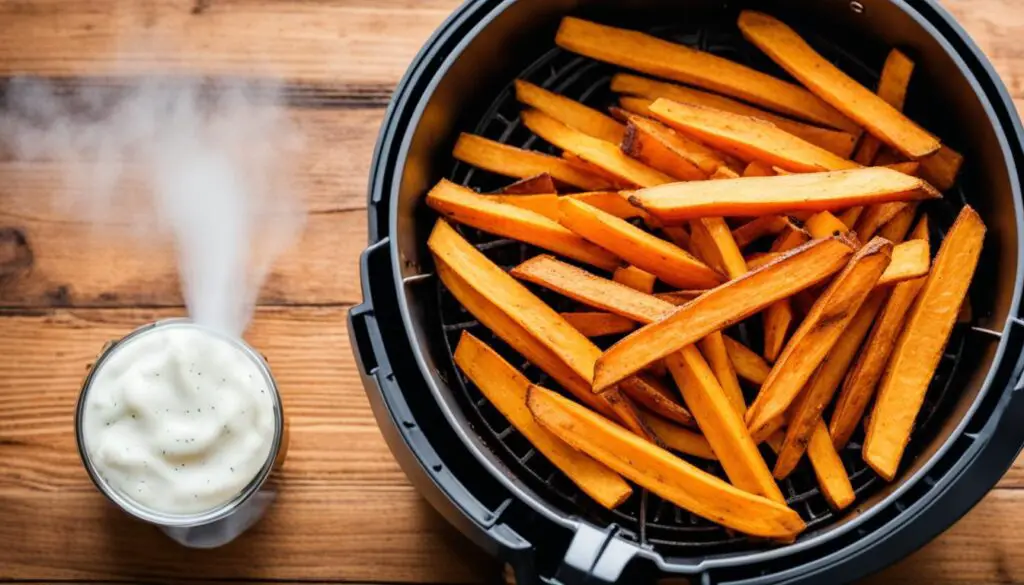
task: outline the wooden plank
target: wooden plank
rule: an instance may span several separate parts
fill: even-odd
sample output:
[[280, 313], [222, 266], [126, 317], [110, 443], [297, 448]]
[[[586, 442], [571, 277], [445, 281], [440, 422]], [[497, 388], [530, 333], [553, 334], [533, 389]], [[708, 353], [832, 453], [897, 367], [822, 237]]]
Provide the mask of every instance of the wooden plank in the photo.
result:
[[152, 74], [157, 73], [271, 77], [283, 79], [291, 85], [315, 85], [339, 94], [371, 96], [378, 101], [385, 100], [419, 48], [450, 11], [458, 5], [458, 0], [430, 0], [422, 3], [409, 0], [334, 0], [312, 3], [260, 0], [243, 2], [208, 0], [145, 0], [137, 3], [114, 0], [48, 0], [41, 2], [3, 2], [0, 7], [0, 75], [30, 74], [57, 77]]
[[482, 555], [460, 554], [460, 562], [451, 562], [451, 550], [472, 550], [417, 495], [389, 453], [372, 417], [351, 355], [344, 308], [261, 308], [246, 338], [267, 357], [278, 381], [291, 427], [290, 452], [278, 479], [281, 497], [255, 532], [213, 555], [174, 547], [152, 528], [130, 520], [112, 508], [93, 488], [79, 462], [70, 420], [85, 369], [106, 340], [113, 339], [146, 322], [179, 314], [181, 310], [58, 310], [0, 314], [0, 459], [0, 506], [4, 519], [0, 528], [0, 578], [37, 579], [170, 579], [194, 575], [209, 578], [241, 577], [439, 582], [480, 582], [491, 568]]
[[1014, 98], [1024, 98], [1024, 55], [1019, 40], [1024, 32], [1024, 13], [1019, 2], [1015, 0], [940, 0], [943, 5], [967, 31], [993, 64]]

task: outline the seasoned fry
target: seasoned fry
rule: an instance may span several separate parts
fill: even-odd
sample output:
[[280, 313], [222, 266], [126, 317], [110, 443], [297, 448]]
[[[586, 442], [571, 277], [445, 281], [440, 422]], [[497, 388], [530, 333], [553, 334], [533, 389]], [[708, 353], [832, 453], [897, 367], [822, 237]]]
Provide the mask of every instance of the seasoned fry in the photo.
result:
[[741, 343], [724, 334], [723, 336], [724, 344], [738, 376], [758, 385], [762, 384], [767, 378], [771, 368], [764, 359]]
[[800, 461], [815, 429], [821, 423], [821, 413], [829, 403], [855, 357], [874, 320], [888, 296], [885, 291], [875, 290], [869, 294], [831, 350], [821, 366], [813, 376], [788, 414], [788, 425], [784, 441], [773, 471], [774, 477], [781, 480], [787, 477]]
[[656, 280], [655, 276], [647, 272], [633, 266], [620, 267], [613, 272], [613, 281], [618, 282], [636, 290], [649, 294], [653, 293]]
[[822, 281], [839, 270], [853, 252], [853, 244], [841, 237], [813, 242], [791, 251], [774, 263], [710, 290], [688, 304], [678, 308], [668, 316], [633, 333], [611, 347], [598, 360], [595, 371], [594, 386], [597, 391], [613, 386], [617, 382], [652, 363], [716, 331], [721, 330], [757, 312], [774, 302]]
[[779, 215], [765, 215], [757, 218], [733, 230], [733, 237], [738, 247], [742, 249], [763, 237], [779, 234], [791, 224], [785, 216]]
[[[906, 315], [926, 280], [922, 277], [896, 285], [873, 326], [868, 340], [843, 383], [830, 423], [829, 431], [836, 448], [843, 448], [847, 444], [873, 395], [878, 381], [881, 377]], [[926, 250], [929, 243], [927, 215], [918, 222], [909, 242], [917, 241], [925, 244]]]
[[504, 195], [488, 196], [494, 201], [532, 211], [557, 222], [560, 216], [558, 208], [558, 195], [554, 194], [539, 194], [535, 195]]
[[687, 346], [680, 351], [667, 357], [666, 362], [701, 430], [711, 446], [732, 484], [739, 488], [784, 504], [785, 500], [755, 444], [744, 425], [742, 418], [718, 383], [713, 373], [699, 351], [693, 346]]
[[663, 417], [689, 427], [696, 427], [693, 416], [673, 397], [671, 393], [652, 377], [644, 374], [625, 379], [620, 386], [621, 391], [631, 398], [638, 404]]
[[935, 153], [941, 146], [938, 139], [920, 127], [883, 99], [862, 86], [820, 55], [786, 24], [766, 14], [750, 10], [743, 10], [738, 20], [739, 28], [747, 39], [757, 46], [784, 69], [822, 99], [855, 121], [884, 142], [913, 160]]
[[492, 196], [481, 195], [443, 179], [427, 194], [427, 204], [433, 209], [455, 221], [492, 233], [526, 242], [606, 270], [612, 270], [621, 265], [620, 261], [610, 252], [586, 240], [559, 224], [537, 213], [501, 202]]
[[582, 334], [588, 337], [596, 337], [626, 333], [636, 328], [636, 322], [625, 317], [605, 312], [564, 312], [560, 315]]
[[986, 229], [980, 217], [971, 207], [965, 206], [943, 241], [926, 282], [907, 318], [904, 328], [897, 341], [879, 389], [863, 449], [864, 460], [882, 477], [891, 481], [895, 474], [926, 391], [941, 357], [978, 262]]
[[857, 168], [859, 165], [812, 144], [779, 128], [773, 124], [762, 120], [705, 107], [680, 103], [661, 98], [648, 107], [651, 114], [666, 124], [711, 146], [728, 153], [746, 162], [759, 161], [797, 172], [811, 172]]
[[[908, 87], [914, 68], [914, 63], [907, 56], [897, 49], [892, 49], [889, 54], [884, 64], [880, 77], [877, 95], [897, 110], [902, 111]], [[864, 135], [853, 160], [863, 165], [872, 165], [882, 143], [872, 135]]]
[[963, 162], [963, 156], [947, 146], [943, 145], [937, 153], [920, 159], [921, 166], [920, 170], [921, 176], [943, 192], [952, 188]]
[[[723, 96], [669, 83], [657, 81], [625, 73], [618, 73], [611, 80], [611, 90], [615, 92], [636, 95], [653, 101], [660, 98], [665, 98], [680, 103], [708, 107], [769, 122], [783, 130], [844, 158], [848, 158], [852, 154], [856, 141], [856, 136], [847, 132], [814, 126], [786, 118]], [[637, 113], [646, 115], [646, 110]]]
[[907, 202], [890, 202], [871, 205], [866, 208], [856, 225], [855, 230], [858, 236], [862, 241], [866, 241], [873, 237], [881, 226], [888, 222], [908, 206]]
[[533, 385], [528, 392], [527, 405], [539, 423], [564, 441], [657, 495], [693, 513], [738, 531], [756, 536], [781, 538], [794, 536], [805, 527], [797, 513], [782, 505], [762, 497], [747, 493], [689, 464], [666, 451], [630, 434], [616, 425], [559, 395]]
[[849, 228], [839, 219], [831, 213], [827, 211], [822, 211], [811, 216], [805, 223], [806, 230], [814, 237], [826, 237], [826, 235], [836, 235], [848, 232]]
[[564, 96], [552, 92], [518, 78], [515, 82], [515, 93], [518, 101], [543, 113], [569, 127], [599, 139], [616, 144], [622, 140], [625, 130], [624, 126], [607, 115]]
[[541, 173], [547, 173], [558, 181], [577, 188], [597, 191], [611, 188], [611, 184], [603, 178], [581, 170], [562, 159], [542, 153], [525, 150], [503, 144], [475, 135], [462, 133], [457, 141], [452, 154], [457, 159], [471, 165], [500, 175], [517, 178], [531, 177]]
[[630, 485], [609, 468], [571, 447], [537, 423], [526, 405], [527, 392], [530, 382], [489, 347], [464, 330], [454, 354], [456, 364], [487, 398], [531, 444], [588, 495], [604, 507], [611, 509], [623, 503], [632, 493]]
[[682, 453], [709, 460], [716, 460], [717, 458], [706, 439], [701, 434], [669, 422], [657, 416], [641, 413], [642, 418], [649, 428], [661, 439], [665, 446]]
[[588, 192], [566, 195], [565, 197], [576, 199], [622, 219], [640, 218], [646, 220], [650, 219], [648, 214], [639, 208], [631, 204], [626, 197], [615, 191], [607, 191], [603, 192]]
[[748, 177], [725, 181], [708, 181], [670, 184], [634, 191], [629, 200], [667, 224], [672, 224], [699, 217], [718, 216], [754, 216], [784, 213], [793, 210], [819, 211], [839, 209], [856, 205], [939, 198], [940, 194], [923, 180], [885, 168], [872, 167], [860, 169], [769, 177]]
[[707, 288], [715, 286], [724, 280], [722, 276], [680, 248], [594, 207], [570, 198], [560, 200], [561, 223], [570, 230], [593, 243], [612, 251], [624, 254], [623, 259], [635, 266], [653, 274], [667, 284], [681, 288]]
[[876, 286], [881, 287], [896, 283], [918, 278], [928, 273], [930, 262], [930, 249], [927, 241], [918, 239], [905, 242], [898, 245], [893, 248], [891, 263], [886, 269]]
[[615, 176], [642, 187], [673, 182], [672, 178], [633, 159], [621, 152], [617, 145], [593, 137], [571, 128], [536, 110], [526, 110], [521, 113], [521, 119], [525, 126], [546, 141], [556, 146], [576, 155]]
[[[585, 403], [605, 413], [612, 412], [628, 428], [646, 437], [651, 437], [649, 430], [640, 421], [633, 405], [614, 388], [600, 394], [596, 400], [586, 392], [579, 394], [578, 378], [585, 384], [591, 381], [596, 358], [601, 354], [600, 349], [577, 331], [551, 308], [471, 245], [443, 220], [438, 220], [428, 240], [428, 247], [432, 252], [442, 280], [464, 306], [488, 327], [500, 335], [518, 351], [547, 372], [546, 366], [557, 373], [556, 380], [566, 379], [565, 387]], [[524, 332], [538, 343], [540, 349], [533, 349], [527, 340], [507, 340], [501, 331], [510, 336]], [[564, 364], [573, 375], [565, 375], [566, 370], [552, 365], [552, 360]], [[445, 278], [446, 271], [459, 279]], [[474, 291], [482, 300], [471, 298]]]
[[498, 195], [524, 195], [547, 194], [553, 194], [557, 193], [557, 189], [554, 180], [550, 174], [546, 172], [522, 179], [504, 187], [494, 193]]
[[[766, 439], [772, 432], [772, 427], [796, 399], [797, 395], [845, 330], [890, 261], [892, 244], [877, 237], [858, 250], [845, 268], [834, 279], [812, 308], [785, 348], [747, 413], [746, 420], [752, 435], [758, 441]], [[643, 328], [626, 339], [641, 333]]]
[[621, 149], [625, 154], [642, 162], [649, 166], [678, 180], [703, 180], [725, 163], [718, 155], [703, 145], [694, 141], [655, 121], [632, 114], [626, 114], [628, 123]]
[[556, 43], [563, 48], [585, 56], [653, 75], [671, 79], [744, 100], [784, 114], [850, 132], [858, 131], [857, 126], [805, 89], [720, 57], [669, 42], [642, 33], [602, 25], [571, 17], [564, 17], [556, 37]]

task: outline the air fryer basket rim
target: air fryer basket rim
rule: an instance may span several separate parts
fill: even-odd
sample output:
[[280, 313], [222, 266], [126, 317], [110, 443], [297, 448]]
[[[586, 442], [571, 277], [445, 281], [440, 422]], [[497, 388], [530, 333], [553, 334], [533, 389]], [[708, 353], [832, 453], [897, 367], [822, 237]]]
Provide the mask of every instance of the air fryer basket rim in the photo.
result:
[[[813, 547], [821, 540], [834, 538], [838, 531], [852, 530], [885, 507], [920, 480], [961, 432], [968, 419], [989, 389], [997, 368], [993, 367], [989, 371], [977, 398], [968, 413], [929, 462], [904, 481], [903, 485], [858, 518], [844, 525], [791, 545], [770, 550], [747, 553], [743, 558], [748, 562], [779, 557]], [[438, 399], [439, 407], [472, 453], [497, 480], [517, 493], [526, 496], [525, 501], [530, 507], [550, 520], [569, 525], [577, 523], [552, 509], [532, 491], [500, 471], [500, 465], [475, 433], [458, 422], [458, 417], [444, 401]], [[506, 0], [490, 10], [484, 8], [486, 2], [468, 3], [455, 12], [446, 24], [485, 10], [481, 19], [444, 58], [427, 87], [416, 97], [418, 101], [406, 127], [415, 129], [435, 88], [449, 68], [467, 46], [499, 14], [513, 4], [516, 0]], [[917, 11], [901, 0], [893, 0], [894, 4], [907, 13], [939, 41], [978, 94], [991, 120], [996, 120], [991, 97], [986, 94], [961, 55], [940, 32]], [[397, 247], [392, 243], [390, 250], [400, 313], [408, 332], [412, 331], [412, 318], [402, 281], [401, 264]], [[1018, 140], [1021, 133], [1015, 110], [1007, 106], [1009, 98], [987, 60], [982, 57], [976, 59], [1002, 101], [1002, 105], [1010, 114]], [[397, 102], [410, 100], [410, 95], [397, 95], [388, 113], [378, 146], [377, 157], [384, 155], [393, 147], [393, 133], [384, 134], [392, 124], [394, 112], [404, 107]], [[976, 56], [980, 54], [970, 39], [966, 37], [948, 14], [931, 0], [921, 0], [920, 4], [932, 10], [959, 36], [958, 41], [962, 43]], [[397, 155], [398, 167], [392, 170], [395, 177], [402, 177], [412, 138], [412, 131], [405, 131]], [[432, 394], [439, 398], [439, 381], [428, 368], [421, 353], [414, 356]], [[417, 58], [401, 85], [405, 87], [412, 77], [423, 74], [422, 66], [434, 46], [435, 37]], [[396, 216], [398, 182], [391, 184], [390, 210], [388, 219], [391, 234], [397, 233]], [[997, 126], [996, 131], [1007, 167], [1014, 168], [1005, 128]], [[1014, 208], [1018, 226], [1021, 222], [1020, 188], [1016, 173], [1011, 172], [1012, 189], [1015, 195]], [[721, 562], [732, 564], [733, 559], [711, 559], [694, 565], [695, 570], [711, 568]], [[1004, 359], [1008, 338], [1005, 334], [1000, 341], [993, 363], [997, 364]], [[1020, 300], [1021, 284], [1019, 280], [1015, 283], [1011, 311], [1015, 315]], [[375, 177], [370, 189], [381, 189], [387, 181], [385, 177]], [[1019, 253], [1022, 239], [1018, 238], [1017, 270], [1020, 275], [1023, 255]], [[660, 555], [651, 553], [651, 558], [662, 566]]]

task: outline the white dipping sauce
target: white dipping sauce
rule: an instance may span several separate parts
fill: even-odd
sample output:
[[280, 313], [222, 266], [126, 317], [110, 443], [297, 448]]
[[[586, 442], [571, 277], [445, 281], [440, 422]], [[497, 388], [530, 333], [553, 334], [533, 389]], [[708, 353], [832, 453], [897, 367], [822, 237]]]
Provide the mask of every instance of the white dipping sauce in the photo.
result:
[[156, 326], [122, 341], [97, 368], [86, 392], [81, 418], [83, 444], [94, 470], [111, 489], [144, 508], [167, 515], [188, 515], [212, 510], [238, 496], [267, 463], [275, 436], [275, 401], [271, 382], [251, 354], [222, 337], [187, 322]]

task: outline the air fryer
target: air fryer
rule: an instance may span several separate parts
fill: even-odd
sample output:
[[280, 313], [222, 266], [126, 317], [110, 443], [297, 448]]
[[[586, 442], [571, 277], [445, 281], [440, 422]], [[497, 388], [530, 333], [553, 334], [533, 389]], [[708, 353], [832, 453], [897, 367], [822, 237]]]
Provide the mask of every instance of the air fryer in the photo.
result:
[[[949, 15], [930, 0], [724, 2], [711, 0], [621, 2], [552, 0], [484, 1], [466, 3], [448, 19], [422, 49], [399, 86], [383, 123], [370, 178], [370, 246], [362, 256], [363, 304], [350, 311], [350, 328], [371, 406], [389, 445], [413, 483], [443, 515], [485, 550], [511, 566], [519, 583], [641, 583], [676, 576], [703, 583], [841, 582], [854, 580], [899, 560], [953, 524], [996, 483], [1024, 444], [1024, 401], [1018, 392], [1024, 331], [1019, 310], [1022, 132], [1013, 104], [991, 66]], [[856, 505], [841, 513], [829, 509], [806, 462], [781, 485], [789, 504], [807, 521], [808, 529], [792, 544], [768, 543], [726, 531], [642, 490], [613, 512], [594, 504], [529, 445], [455, 368], [451, 354], [460, 331], [467, 329], [494, 346], [535, 381], [543, 376], [476, 322], [438, 283], [425, 242], [436, 216], [422, 204], [425, 193], [441, 177], [487, 192], [510, 181], [453, 161], [450, 151], [458, 132], [467, 131], [513, 145], [544, 150], [546, 146], [520, 124], [511, 81], [519, 77], [601, 109], [613, 103], [608, 81], [617, 68], [563, 51], [552, 42], [560, 17], [569, 14], [640, 30], [732, 59], [782, 78], [789, 77], [741, 36], [735, 24], [739, 10], [748, 6], [774, 14], [794, 26], [820, 52], [866, 86], [874, 88], [888, 49], [898, 46], [917, 63], [904, 110], [967, 158], [956, 185], [927, 208], [939, 237], [965, 202], [977, 209], [990, 229], [970, 295], [973, 322], [957, 326], [928, 394], [898, 476], [891, 484], [880, 479], [862, 462], [856, 441], [841, 453], [857, 495]], [[462, 227], [464, 235], [501, 266], [511, 267], [539, 250]], [[540, 293], [555, 306], [566, 301], [551, 293]]]

